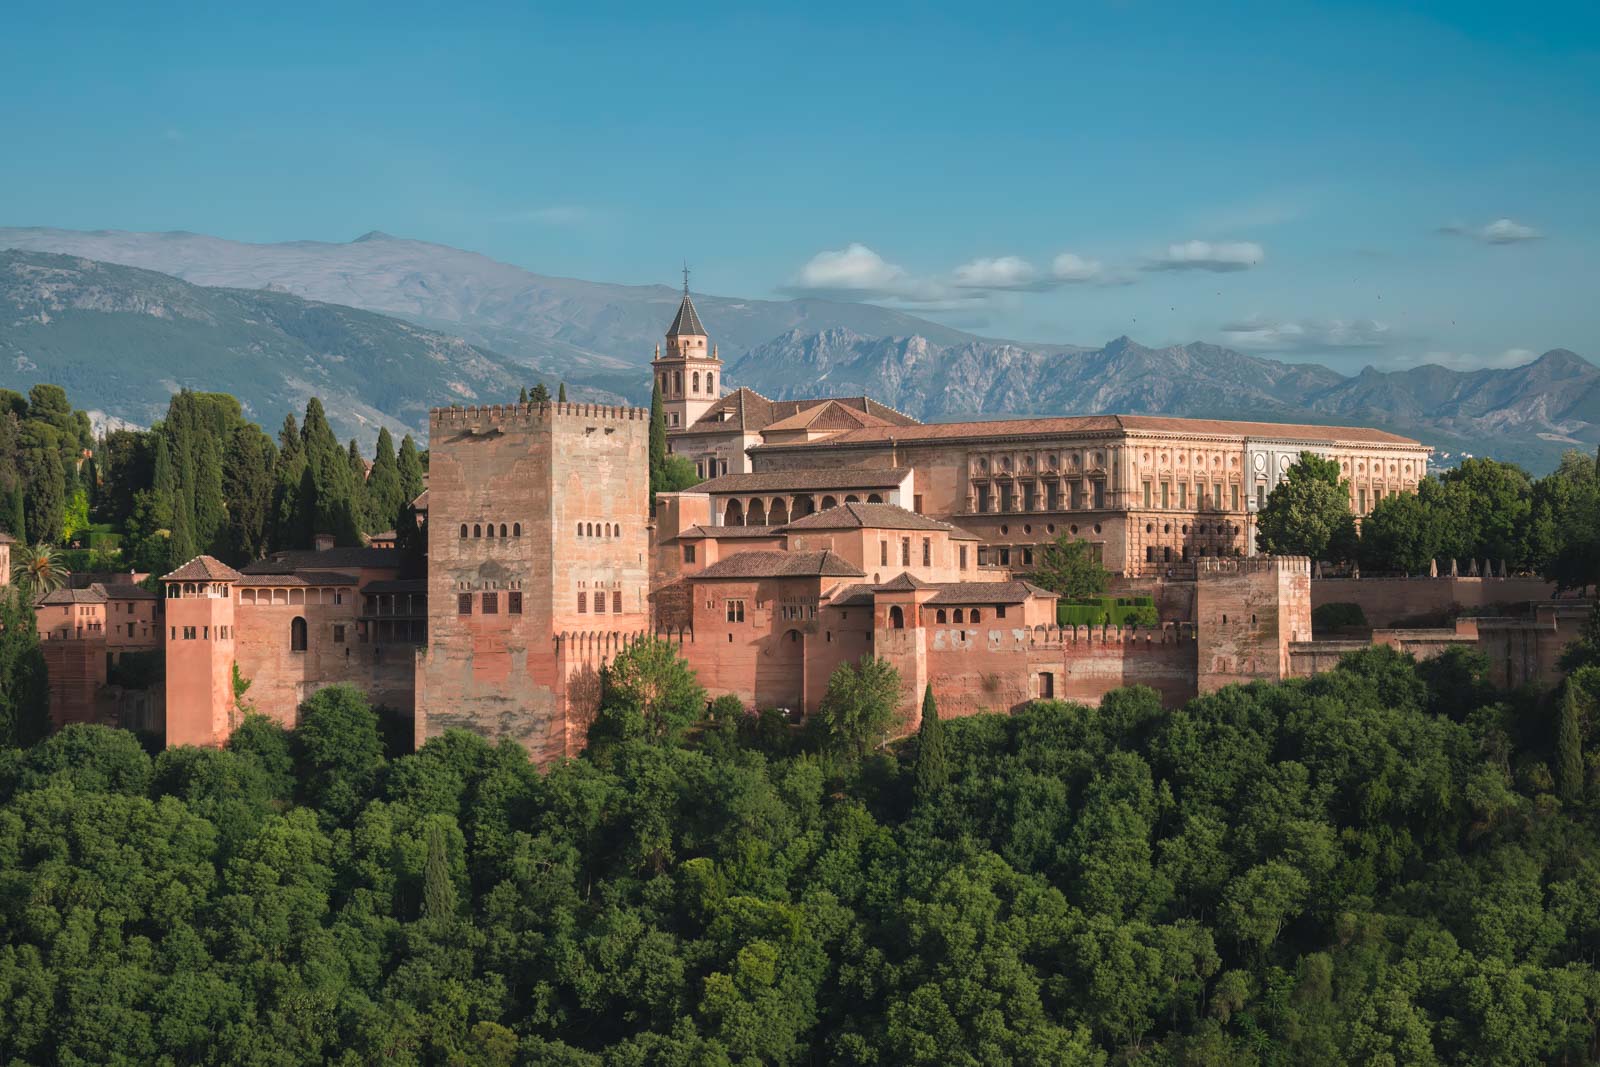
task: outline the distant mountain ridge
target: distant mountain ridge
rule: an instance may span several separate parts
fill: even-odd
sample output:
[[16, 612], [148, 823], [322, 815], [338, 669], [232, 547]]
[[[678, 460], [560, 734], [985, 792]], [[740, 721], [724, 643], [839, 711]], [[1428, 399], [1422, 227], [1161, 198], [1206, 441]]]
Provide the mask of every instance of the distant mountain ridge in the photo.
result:
[[485, 402], [511, 400], [532, 372], [498, 354], [388, 316], [276, 292], [198, 287], [157, 272], [48, 253], [0, 251], [0, 386], [22, 391], [41, 381], [64, 385], [74, 403], [146, 426], [164, 413], [170, 394], [183, 387], [237, 395], [249, 415], [274, 434], [286, 412], [302, 412], [309, 396], [321, 396], [336, 432], [369, 443], [380, 425], [425, 435], [428, 407], [453, 402]]
[[[1369, 424], [1414, 436], [1453, 454], [1487, 452], [1545, 470], [1569, 447], [1593, 448], [1600, 439], [1600, 370], [1569, 351], [1556, 349], [1523, 367], [1462, 372], [1435, 365], [1347, 376], [1316, 364], [1290, 363], [1201, 343], [1149, 349], [1123, 336], [1103, 346], [1021, 343], [985, 338], [874, 305], [818, 300], [748, 300], [695, 294], [700, 313], [729, 366], [726, 378], [780, 400], [817, 393], [865, 393], [926, 420], [1115, 411]], [[201, 285], [364, 308], [463, 339], [481, 359], [525, 365], [521, 379], [565, 380], [586, 396], [621, 396], [640, 404], [648, 398], [647, 365], [680, 297], [674, 287], [616, 285], [540, 275], [470, 252], [374, 232], [345, 244], [305, 241], [258, 245], [187, 233], [152, 234], [0, 228], [0, 245], [55, 251], [162, 272]], [[111, 414], [138, 417], [113, 406]]]

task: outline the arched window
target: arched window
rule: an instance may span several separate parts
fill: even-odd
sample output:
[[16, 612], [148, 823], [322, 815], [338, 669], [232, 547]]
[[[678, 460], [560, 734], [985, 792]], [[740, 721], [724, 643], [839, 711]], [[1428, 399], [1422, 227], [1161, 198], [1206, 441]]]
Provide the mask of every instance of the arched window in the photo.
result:
[[715, 393], [715, 378], [714, 373], [707, 373], [706, 378], [706, 393], [714, 395]]
[[584, 524], [580, 522], [577, 525], [577, 536], [582, 537], [584, 534]]
[[755, 526], [765, 525], [766, 519], [764, 504], [759, 500], [755, 500], [750, 503], [747, 512], [747, 524]]
[[859, 497], [853, 494], [845, 496], [845, 503], [859, 502]]
[[868, 495], [867, 502], [872, 503], [882, 503], [883, 500], [880, 494], [874, 493]]
[[482, 529], [480, 524], [474, 524], [473, 533], [474, 538], [482, 538]]
[[504, 539], [507, 535], [507, 528], [506, 524], [502, 523], [499, 528], [499, 536]]
[[486, 534], [487, 538], [492, 539], [495, 537], [495, 527], [493, 523], [487, 524]]
[[964, 611], [960, 608], [956, 608], [953, 613], [953, 621], [958, 624], [963, 623], [964, 621]]
[[522, 529], [520, 523], [513, 523], [512, 529], [513, 537], [522, 537]]
[[698, 395], [700, 387], [700, 376], [699, 372], [695, 372], [692, 376], [692, 392]]
[[304, 617], [296, 616], [291, 623], [291, 652], [305, 652], [307, 648], [307, 624]]
[[821, 506], [823, 510], [830, 509], [837, 506], [837, 501], [835, 497], [831, 496], [824, 496], [822, 502]]
[[683, 379], [681, 371], [674, 371], [674, 394], [681, 394], [683, 387]]
[[724, 521], [724, 525], [731, 526], [740, 526], [744, 524], [743, 508], [740, 502], [736, 500], [729, 500], [726, 506]]
[[468, 525], [463, 523], [460, 527], [460, 536], [463, 540], [468, 537]]
[[943, 624], [947, 622], [947, 612], [943, 609], [936, 609], [936, 623]]
[[973, 608], [970, 612], [970, 616], [969, 621], [972, 623], [978, 623], [981, 617], [978, 608]]
[[904, 616], [901, 606], [895, 605], [890, 608], [889, 616], [890, 624], [893, 629], [904, 629]]
[[590, 523], [587, 526], [587, 536], [595, 536], [595, 529], [594, 524]]

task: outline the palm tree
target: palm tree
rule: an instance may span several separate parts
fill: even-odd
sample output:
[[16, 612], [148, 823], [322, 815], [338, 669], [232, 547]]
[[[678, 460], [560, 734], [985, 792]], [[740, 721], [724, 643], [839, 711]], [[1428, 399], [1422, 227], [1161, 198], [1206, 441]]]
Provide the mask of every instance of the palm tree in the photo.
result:
[[11, 574], [11, 580], [33, 598], [41, 597], [64, 586], [71, 572], [64, 565], [57, 549], [49, 544], [41, 543], [32, 546], [22, 545], [17, 547]]

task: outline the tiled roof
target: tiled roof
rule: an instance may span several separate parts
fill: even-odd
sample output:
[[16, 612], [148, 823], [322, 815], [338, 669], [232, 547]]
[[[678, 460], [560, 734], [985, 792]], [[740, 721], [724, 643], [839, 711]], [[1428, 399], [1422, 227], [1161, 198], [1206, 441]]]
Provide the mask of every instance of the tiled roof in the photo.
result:
[[828, 605], [839, 607], [857, 607], [862, 606], [871, 607], [874, 602], [874, 587], [869, 584], [853, 584], [839, 587], [832, 591], [828, 598]]
[[727, 493], [799, 492], [830, 489], [871, 488], [891, 488], [901, 485], [911, 473], [911, 468], [883, 468], [853, 469], [835, 468], [777, 471], [720, 475], [695, 485], [689, 492]]
[[93, 583], [90, 588], [99, 590], [107, 600], [156, 600], [161, 599], [160, 595], [141, 586], [124, 581], [119, 583]]
[[890, 425], [920, 425], [917, 420], [864, 396], [850, 397], [816, 398], [800, 400], [773, 401], [746, 387], [741, 387], [721, 398], [684, 432], [729, 432], [733, 431], [758, 432], [802, 412], [813, 409], [831, 402], [875, 417]]
[[359, 583], [355, 575], [337, 572], [303, 570], [281, 573], [269, 573], [255, 572], [248, 570], [240, 578], [241, 584], [256, 586], [270, 586], [274, 587], [291, 586], [353, 586]]
[[677, 536], [677, 540], [696, 540], [708, 538], [725, 539], [757, 539], [775, 537], [779, 528], [775, 526], [714, 526], [710, 527], [694, 525], [680, 532]]
[[418, 512], [426, 513], [428, 509], [428, 502], [429, 490], [425, 488], [412, 502], [413, 509]]
[[869, 427], [841, 433], [822, 442], [758, 445], [757, 449], [784, 449], [878, 443], [892, 439], [898, 442], [953, 440], [980, 440], [992, 438], [1116, 434], [1132, 432], [1187, 434], [1210, 436], [1285, 438], [1310, 441], [1419, 446], [1418, 441], [1385, 431], [1369, 428], [1134, 415], [1095, 415], [1085, 416], [956, 422], [895, 427]]
[[915, 577], [908, 572], [904, 572], [889, 581], [878, 585], [876, 589], [888, 591], [908, 591], [933, 587], [933, 584]]
[[938, 591], [928, 602], [935, 604], [952, 604], [1021, 603], [1034, 596], [1055, 597], [1054, 593], [1024, 581], [1005, 581], [1001, 582], [976, 582], [942, 583], [938, 586]]
[[666, 336], [706, 336], [706, 331], [701, 323], [690, 295], [685, 291], [677, 313], [668, 330]]
[[864, 577], [864, 573], [841, 557], [829, 551], [795, 552], [769, 551], [750, 551], [736, 553], [708, 567], [691, 578], [854, 577]]
[[293, 573], [298, 570], [323, 570], [338, 568], [398, 569], [403, 563], [403, 554], [391, 549], [363, 547], [336, 547], [323, 550], [294, 550], [277, 552], [265, 560], [254, 561], [244, 567], [244, 573], [249, 575]]
[[10, 534], [0, 530], [0, 544], [11, 544], [15, 543], [14, 537]]
[[93, 587], [83, 589], [63, 587], [52, 591], [38, 600], [37, 605], [103, 604], [107, 601], [103, 590]]
[[956, 527], [891, 504], [871, 503], [847, 503], [799, 518], [782, 527], [783, 531], [802, 530], [824, 530], [862, 528], [866, 529], [935, 530], [949, 533], [958, 532]]
[[764, 432], [777, 432], [807, 430], [845, 430], [869, 427], [895, 425], [886, 419], [866, 411], [855, 410], [837, 401], [830, 400], [779, 420], [765, 427]]
[[194, 558], [162, 578], [163, 581], [234, 581], [241, 577], [240, 572], [208, 555], [202, 555]]

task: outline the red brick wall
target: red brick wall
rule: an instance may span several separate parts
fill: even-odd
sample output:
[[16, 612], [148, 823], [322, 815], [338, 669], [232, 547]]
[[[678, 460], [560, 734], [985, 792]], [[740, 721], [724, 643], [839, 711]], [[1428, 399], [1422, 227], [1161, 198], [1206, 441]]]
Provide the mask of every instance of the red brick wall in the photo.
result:
[[1553, 585], [1533, 577], [1492, 578], [1441, 577], [1405, 579], [1368, 578], [1354, 579], [1319, 579], [1311, 581], [1311, 601], [1314, 608], [1329, 603], [1355, 603], [1361, 606], [1370, 627], [1389, 627], [1404, 625], [1407, 621], [1432, 617], [1439, 622], [1464, 611], [1494, 605], [1507, 605], [1550, 600], [1556, 593]]

